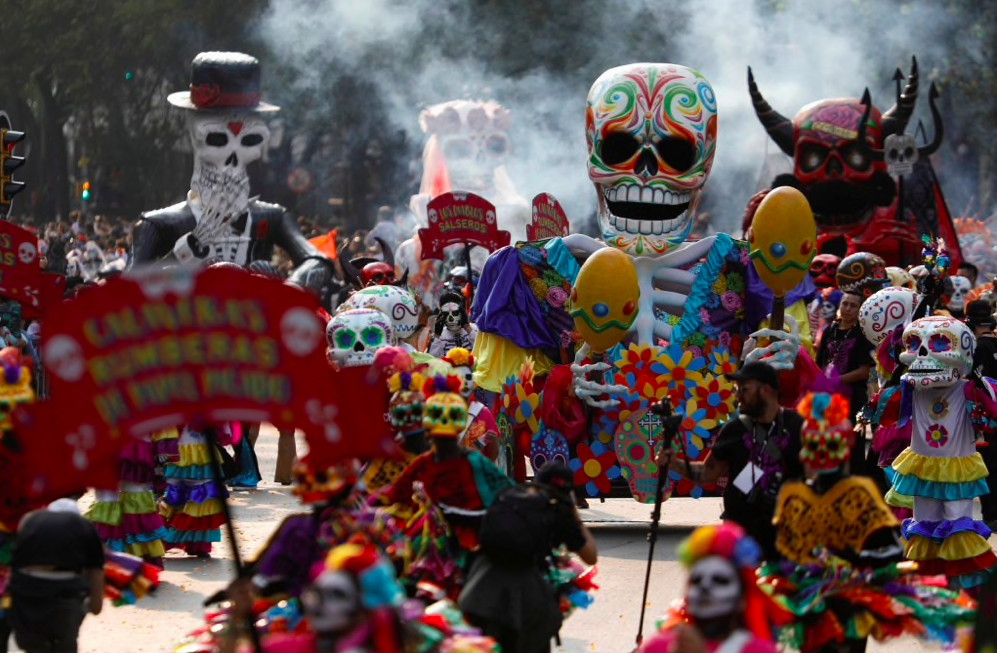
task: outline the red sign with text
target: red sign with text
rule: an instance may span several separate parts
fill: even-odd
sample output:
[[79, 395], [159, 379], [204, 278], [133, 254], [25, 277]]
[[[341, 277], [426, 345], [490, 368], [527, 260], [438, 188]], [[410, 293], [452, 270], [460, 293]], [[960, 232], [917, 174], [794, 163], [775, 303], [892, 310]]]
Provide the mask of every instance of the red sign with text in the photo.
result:
[[566, 215], [558, 200], [548, 193], [541, 193], [532, 198], [532, 217], [531, 222], [526, 228], [527, 237], [528, 241], [534, 241], [567, 236], [570, 231], [570, 226]]
[[23, 305], [25, 317], [35, 317], [41, 314], [43, 303], [43, 283], [39, 260], [38, 239], [36, 235], [5, 220], [0, 220], [0, 296], [18, 301]]
[[422, 259], [444, 259], [443, 248], [456, 244], [467, 244], [479, 246], [491, 252], [509, 245], [511, 237], [509, 232], [498, 229], [496, 211], [494, 205], [478, 195], [466, 192], [449, 192], [435, 197], [428, 203], [427, 210], [429, 226], [418, 231], [422, 247]]

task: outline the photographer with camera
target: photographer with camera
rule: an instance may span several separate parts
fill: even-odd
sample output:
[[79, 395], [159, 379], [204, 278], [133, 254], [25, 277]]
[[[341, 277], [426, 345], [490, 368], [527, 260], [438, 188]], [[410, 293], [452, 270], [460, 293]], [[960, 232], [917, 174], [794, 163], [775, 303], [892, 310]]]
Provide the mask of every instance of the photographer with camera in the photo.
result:
[[800, 459], [800, 435], [803, 419], [794, 410], [781, 408], [778, 400], [779, 386], [776, 370], [763, 361], [744, 364], [739, 372], [726, 376], [737, 383], [739, 418], [730, 420], [721, 429], [704, 462], [689, 464], [675, 457], [672, 449], [662, 450], [658, 463], [699, 485], [714, 485], [723, 477], [728, 478], [723, 493], [723, 519], [737, 523], [761, 545], [766, 560], [777, 559], [773, 521], [776, 497], [784, 481], [803, 479], [804, 472]]

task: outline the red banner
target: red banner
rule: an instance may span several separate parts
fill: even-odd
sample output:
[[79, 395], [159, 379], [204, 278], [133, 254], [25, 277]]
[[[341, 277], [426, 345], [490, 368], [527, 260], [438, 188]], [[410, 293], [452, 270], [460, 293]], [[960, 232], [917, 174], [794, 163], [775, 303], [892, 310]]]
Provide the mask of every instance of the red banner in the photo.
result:
[[42, 276], [39, 262], [38, 239], [36, 235], [5, 220], [0, 220], [0, 296], [15, 300], [21, 303], [26, 317], [32, 317], [33, 311], [39, 311], [34, 316], [39, 316], [43, 305], [42, 297], [43, 293]]
[[456, 244], [469, 244], [479, 246], [491, 252], [509, 245], [511, 236], [508, 232], [498, 229], [495, 207], [482, 197], [466, 192], [449, 192], [435, 197], [428, 203], [427, 212], [429, 223], [428, 228], [419, 229], [418, 233], [422, 246], [422, 259], [444, 259], [443, 248]]
[[527, 240], [532, 241], [541, 240], [556, 237], [563, 237], [569, 234], [570, 226], [566, 215], [558, 200], [548, 193], [540, 193], [532, 199], [532, 216], [531, 223], [526, 226]]

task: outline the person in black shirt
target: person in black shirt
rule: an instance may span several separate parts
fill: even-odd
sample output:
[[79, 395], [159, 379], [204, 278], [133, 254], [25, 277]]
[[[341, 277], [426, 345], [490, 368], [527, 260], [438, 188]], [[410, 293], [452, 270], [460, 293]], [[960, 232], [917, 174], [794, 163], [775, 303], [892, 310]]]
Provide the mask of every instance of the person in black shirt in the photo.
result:
[[86, 613], [100, 614], [103, 601], [103, 576], [104, 554], [102, 542], [93, 524], [82, 517], [74, 499], [58, 499], [46, 509], [29, 513], [21, 520], [16, 537], [11, 565], [13, 570], [10, 586], [11, 605], [10, 620], [18, 646], [28, 653], [50, 652], [76, 653], [79, 630]]
[[[984, 300], [975, 300], [968, 304], [966, 310], [966, 324], [973, 332], [976, 338], [976, 348], [974, 354], [973, 371], [980, 376], [997, 379], [997, 337], [994, 332], [997, 322], [993, 316], [991, 304]], [[992, 439], [985, 446], [981, 446], [979, 450], [989, 473], [988, 484], [991, 488], [990, 493], [981, 496], [982, 520], [992, 528], [997, 527], [997, 490], [994, 486], [994, 479], [997, 479], [997, 442]]]
[[868, 379], [874, 363], [872, 358], [874, 347], [865, 337], [858, 323], [858, 314], [863, 300], [861, 296], [847, 292], [842, 298], [839, 307], [839, 317], [824, 330], [816, 359], [817, 366], [827, 374], [837, 374], [842, 388], [842, 393], [850, 402], [850, 421], [854, 422], [856, 414], [866, 404]]
[[740, 416], [727, 422], [722, 428], [703, 463], [690, 463], [688, 471], [685, 462], [676, 458], [670, 449], [662, 452], [658, 462], [699, 485], [714, 485], [723, 477], [728, 478], [723, 493], [723, 519], [735, 522], [759, 543], [767, 560], [777, 559], [773, 520], [776, 497], [783, 482], [803, 478], [803, 468], [799, 459], [802, 418], [794, 410], [781, 408], [778, 401], [778, 378], [775, 369], [763, 362], [746, 363], [740, 371], [727, 377], [736, 382]]

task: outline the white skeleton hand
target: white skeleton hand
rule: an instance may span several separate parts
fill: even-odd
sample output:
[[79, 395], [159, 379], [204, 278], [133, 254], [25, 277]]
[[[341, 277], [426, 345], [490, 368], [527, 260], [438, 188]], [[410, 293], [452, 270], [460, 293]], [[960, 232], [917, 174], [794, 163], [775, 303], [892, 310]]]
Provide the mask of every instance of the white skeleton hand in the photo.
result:
[[[624, 385], [607, 385], [589, 380], [586, 374], [603, 372], [613, 368], [610, 364], [602, 362], [587, 364], [580, 363], [591, 353], [591, 347], [585, 343], [578, 351], [571, 369], [573, 376], [573, 386], [577, 397], [592, 407], [601, 409], [618, 405], [618, 400], [611, 397], [610, 393], [622, 393], [630, 390]], [[607, 399], [597, 399], [602, 395], [607, 395]]]
[[236, 218], [247, 209], [249, 202], [249, 180], [245, 173], [233, 174], [225, 171], [219, 184], [213, 186], [201, 196], [202, 213], [191, 235], [198, 245], [211, 247], [229, 228], [230, 221]]
[[[801, 341], [798, 325], [795, 319], [786, 313], [784, 319], [789, 331], [778, 331], [770, 329], [762, 329], [751, 334], [745, 346], [746, 355], [745, 362], [755, 362], [759, 361], [767, 363], [777, 370], [793, 369]], [[757, 342], [763, 338], [769, 339], [769, 344], [764, 347], [758, 347]]]

